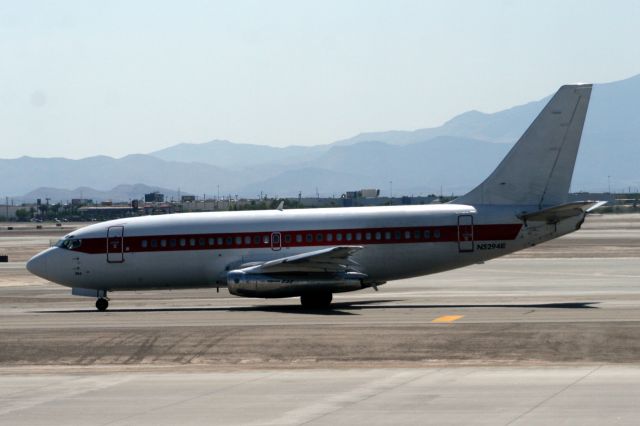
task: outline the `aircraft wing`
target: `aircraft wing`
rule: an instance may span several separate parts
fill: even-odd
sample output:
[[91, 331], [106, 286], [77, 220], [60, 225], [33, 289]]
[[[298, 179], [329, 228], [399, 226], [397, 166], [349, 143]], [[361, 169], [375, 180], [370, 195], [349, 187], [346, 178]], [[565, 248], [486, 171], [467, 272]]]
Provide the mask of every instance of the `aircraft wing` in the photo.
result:
[[299, 273], [319, 272], [326, 273], [346, 271], [350, 265], [356, 264], [350, 257], [355, 253], [363, 248], [362, 246], [336, 246], [323, 249], [263, 262], [258, 264], [254, 263], [246, 265], [242, 265], [238, 270], [248, 273], [274, 274], [277, 273]]
[[523, 213], [518, 217], [526, 221], [544, 221], [548, 223], [556, 223], [563, 219], [565, 219], [590, 212], [607, 203], [603, 201], [579, 201], [552, 207], [529, 213]]

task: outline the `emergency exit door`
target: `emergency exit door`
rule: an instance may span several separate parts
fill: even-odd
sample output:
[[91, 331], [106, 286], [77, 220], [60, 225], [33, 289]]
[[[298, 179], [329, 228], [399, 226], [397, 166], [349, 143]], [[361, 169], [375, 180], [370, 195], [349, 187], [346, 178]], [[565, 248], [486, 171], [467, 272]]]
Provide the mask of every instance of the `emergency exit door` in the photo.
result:
[[280, 232], [275, 232], [271, 233], [271, 249], [275, 251], [279, 251], [282, 247], [281, 234]]
[[474, 252], [474, 237], [473, 220], [473, 216], [469, 215], [459, 215], [458, 218], [458, 236], [459, 252]]

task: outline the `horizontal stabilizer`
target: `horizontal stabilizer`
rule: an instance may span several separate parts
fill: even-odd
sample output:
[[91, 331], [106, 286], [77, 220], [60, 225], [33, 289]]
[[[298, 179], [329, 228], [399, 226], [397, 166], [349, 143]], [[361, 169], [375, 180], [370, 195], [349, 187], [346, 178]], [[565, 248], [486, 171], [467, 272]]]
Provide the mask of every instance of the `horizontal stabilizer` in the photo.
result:
[[544, 209], [529, 213], [524, 213], [518, 216], [521, 219], [527, 221], [543, 221], [549, 223], [556, 223], [561, 220], [581, 215], [589, 212], [607, 203], [604, 201], [580, 201], [560, 205]]

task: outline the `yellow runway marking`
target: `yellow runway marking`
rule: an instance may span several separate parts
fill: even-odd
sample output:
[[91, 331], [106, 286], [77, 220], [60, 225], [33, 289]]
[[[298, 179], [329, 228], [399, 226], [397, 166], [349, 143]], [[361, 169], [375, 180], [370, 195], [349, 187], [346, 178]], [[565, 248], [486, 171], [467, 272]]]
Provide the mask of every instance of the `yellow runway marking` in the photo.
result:
[[463, 315], [449, 315], [447, 316], [442, 316], [432, 320], [432, 323], [451, 323], [464, 317]]

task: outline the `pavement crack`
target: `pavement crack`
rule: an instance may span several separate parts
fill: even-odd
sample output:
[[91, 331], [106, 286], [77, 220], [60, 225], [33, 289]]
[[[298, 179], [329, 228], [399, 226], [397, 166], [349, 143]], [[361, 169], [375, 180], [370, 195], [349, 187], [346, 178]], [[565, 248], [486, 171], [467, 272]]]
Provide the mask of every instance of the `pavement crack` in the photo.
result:
[[162, 403], [161, 405], [130, 415], [118, 418], [101, 424], [103, 426], [112, 425], [133, 419], [137, 417], [142, 417], [151, 412], [155, 412], [159, 410], [163, 410], [170, 409], [185, 403], [213, 395], [254, 382], [269, 378], [279, 373], [277, 372], [271, 372], [257, 377], [227, 386], [211, 391], [205, 392], [191, 397], [180, 399], [170, 404]]
[[597, 371], [602, 368], [603, 365], [599, 365], [580, 377], [575, 380], [541, 401], [526, 411], [522, 413], [516, 417], [505, 424], [505, 426], [511, 425], [536, 410], [540, 407], [569, 389], [584, 380]]
[[[259, 425], [306, 425], [326, 417], [352, 405], [358, 404], [384, 393], [403, 386], [420, 379], [429, 374], [433, 374], [440, 370], [434, 369], [416, 376], [414, 371], [410, 373], [404, 372], [398, 373], [389, 378], [381, 380], [374, 380], [364, 385], [355, 388], [349, 391], [333, 395], [321, 402], [289, 411], [278, 418], [267, 422], [261, 421]], [[407, 374], [411, 377], [406, 378]]]

